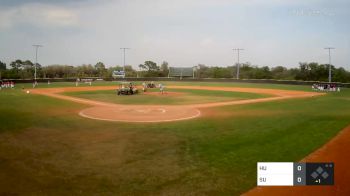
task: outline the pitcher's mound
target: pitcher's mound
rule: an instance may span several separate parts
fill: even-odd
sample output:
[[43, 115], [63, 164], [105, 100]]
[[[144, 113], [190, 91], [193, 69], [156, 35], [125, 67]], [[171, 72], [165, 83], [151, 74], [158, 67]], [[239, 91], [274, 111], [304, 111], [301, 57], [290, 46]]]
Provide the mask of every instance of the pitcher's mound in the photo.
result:
[[134, 105], [132, 106], [97, 106], [83, 110], [79, 114], [84, 117], [94, 119], [110, 121], [131, 122], [167, 122], [172, 121], [185, 120], [197, 117], [200, 115], [200, 111], [194, 108], [181, 106], [140, 106]]
[[144, 95], [161, 96], [172, 97], [174, 97], [182, 96], [187, 95], [185, 93], [181, 92], [164, 92], [163, 94], [159, 92], [143, 92]]

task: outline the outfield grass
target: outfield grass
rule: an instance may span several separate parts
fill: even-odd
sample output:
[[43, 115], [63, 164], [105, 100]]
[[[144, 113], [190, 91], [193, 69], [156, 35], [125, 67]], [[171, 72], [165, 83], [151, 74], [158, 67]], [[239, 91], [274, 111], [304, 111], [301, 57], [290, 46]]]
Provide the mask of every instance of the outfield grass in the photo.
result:
[[[340, 130], [350, 123], [350, 90], [345, 89], [339, 93], [328, 93], [327, 95], [310, 98], [212, 108], [205, 109], [201, 118], [186, 121], [152, 124], [106, 122], [87, 119], [79, 117], [76, 113], [86, 106], [71, 102], [38, 95], [26, 94], [19, 90], [4, 90], [0, 92], [0, 114], [0, 194], [53, 195], [101, 195], [160, 194], [235, 195], [243, 193], [256, 185], [256, 161], [298, 161], [324, 144]], [[240, 84], [238, 86], [309, 90], [308, 86], [294, 86]], [[236, 85], [238, 84], [213, 83], [212, 85]], [[63, 82], [51, 86], [65, 86]]]
[[[311, 86], [301, 85], [295, 85], [273, 84], [246, 83], [224, 82], [191, 82], [162, 82], [156, 81], [155, 84], [161, 83], [167, 86], [171, 85], [186, 86], [190, 85], [203, 86], [220, 86], [235, 87], [258, 88], [283, 89], [288, 90], [294, 90], [311, 91]], [[56, 82], [49, 85], [46, 83], [39, 83], [39, 88], [65, 87], [75, 87], [75, 82]], [[92, 86], [116, 86], [116, 89], [119, 85], [121, 83], [118, 81], [106, 82], [108, 81], [96, 81], [92, 83]], [[32, 88], [32, 84], [27, 83], [29, 84], [17, 84], [17, 87], [20, 88], [24, 87], [25, 88]], [[139, 85], [143, 84], [142, 83], [142, 82], [134, 82], [134, 84]], [[90, 86], [87, 84], [81, 83], [83, 84], [79, 84], [79, 86]]]
[[82, 98], [100, 101], [113, 103], [124, 104], [157, 104], [176, 105], [201, 103], [220, 102], [227, 101], [248, 99], [268, 97], [270, 95], [265, 95], [252, 93], [232, 92], [217, 91], [201, 90], [177, 89], [166, 89], [166, 91], [163, 95], [159, 93], [159, 89], [148, 89], [147, 92], [151, 92], [156, 94], [149, 94], [141, 92], [132, 96], [117, 96], [115, 90], [91, 91], [69, 92], [63, 93], [66, 95]]

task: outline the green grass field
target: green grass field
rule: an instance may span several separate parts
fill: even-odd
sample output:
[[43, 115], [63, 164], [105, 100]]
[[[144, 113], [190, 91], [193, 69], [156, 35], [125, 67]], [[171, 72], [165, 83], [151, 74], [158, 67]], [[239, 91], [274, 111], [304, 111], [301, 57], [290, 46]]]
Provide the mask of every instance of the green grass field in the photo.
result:
[[[279, 89], [294, 90], [298, 90], [311, 91], [311, 87], [310, 86], [298, 85], [292, 85], [274, 84], [252, 83], [242, 83], [214, 82], [192, 82], [194, 83], [188, 82], [161, 82], [161, 83], [166, 85], [167, 86], [171, 85], [184, 86], [192, 85], [197, 86], [218, 86], [239, 87], [262, 88]], [[49, 85], [45, 83], [40, 83], [38, 87], [41, 88], [63, 87], [74, 87], [76, 83], [72, 82], [58, 82], [56, 83], [52, 83]], [[111, 82], [101, 81], [96, 81], [98, 82], [93, 82], [93, 86], [114, 86], [118, 87], [118, 85], [122, 82], [116, 81]], [[17, 84], [17, 88], [32, 88], [32, 84]], [[137, 85], [141, 85], [143, 83], [141, 82], [132, 82]], [[79, 84], [79, 86], [90, 86], [87, 84], [82, 84]], [[154, 83], [158, 83], [160, 82], [156, 82]]]
[[[202, 117], [190, 120], [167, 123], [150, 124], [109, 122], [92, 120], [78, 116], [77, 113], [86, 106], [71, 102], [38, 95], [22, 93], [21, 87], [29, 88], [31, 86], [19, 84], [16, 90], [0, 90], [0, 195], [18, 194], [25, 195], [158, 195], [166, 194], [175, 195], [193, 194], [198, 195], [237, 195], [243, 193], [256, 185], [256, 162], [261, 161], [298, 161], [324, 144], [350, 123], [350, 89], [344, 89], [339, 93], [328, 93], [327, 95], [310, 98], [211, 108], [204, 109]], [[167, 83], [165, 84], [188, 85], [232, 86], [287, 89], [309, 91], [311, 87], [303, 86], [260, 84], [214, 83], [182, 83]], [[184, 93], [190, 96], [201, 97], [207, 101], [216, 96], [214, 91], [193, 91]], [[237, 99], [252, 98], [261, 95], [221, 93], [219, 98], [224, 99], [232, 96]], [[97, 91], [92, 93], [83, 92], [73, 95], [99, 100]], [[73, 86], [73, 83], [54, 83], [49, 87]], [[140, 103], [139, 97], [119, 103]], [[167, 100], [168, 104], [179, 104], [187, 101]], [[93, 85], [115, 85], [116, 83], [100, 82]], [[103, 91], [104, 97], [110, 97], [112, 91]], [[39, 87], [48, 87], [45, 83]]]
[[237, 100], [247, 99], [268, 97], [268, 95], [256, 94], [252, 93], [230, 92], [218, 91], [198, 90], [176, 89], [166, 89], [166, 93], [162, 95], [159, 93], [159, 89], [148, 89], [147, 93], [148, 92], [152, 92], [152, 95], [145, 93], [141, 92], [138, 94], [131, 96], [117, 96], [115, 90], [91, 91], [69, 92], [63, 93], [66, 95], [82, 98], [100, 101], [113, 103], [124, 104], [159, 104], [174, 105], [202, 103], [219, 102]]

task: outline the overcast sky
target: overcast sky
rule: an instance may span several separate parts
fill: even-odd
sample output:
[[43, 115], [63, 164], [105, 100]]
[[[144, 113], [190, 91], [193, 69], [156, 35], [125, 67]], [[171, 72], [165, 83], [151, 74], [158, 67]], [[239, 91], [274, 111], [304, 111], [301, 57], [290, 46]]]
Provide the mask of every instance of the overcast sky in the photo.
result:
[[128, 47], [132, 49], [127, 51], [126, 62], [135, 66], [147, 60], [151, 60], [160, 63], [164, 60], [169, 62], [170, 66], [193, 66], [200, 63], [212, 66], [226, 66], [234, 64], [238, 59], [231, 48], [244, 48], [241, 54], [241, 62], [249, 62], [255, 65], [259, 65], [297, 67], [299, 62], [311, 62], [328, 63], [328, 52], [322, 48], [329, 46], [335, 47], [332, 56], [333, 65], [350, 68], [350, 1], [346, 0], [210, 0], [65, 0], [56, 1], [45, 0], [0, 0], [0, 60], [8, 63], [16, 59], [34, 60], [35, 53], [32, 44], [41, 44], [45, 46], [39, 50], [39, 61], [42, 65], [59, 64], [79, 65], [84, 64], [94, 64], [100, 60], [108, 66], [122, 64], [122, 56], [121, 47]]

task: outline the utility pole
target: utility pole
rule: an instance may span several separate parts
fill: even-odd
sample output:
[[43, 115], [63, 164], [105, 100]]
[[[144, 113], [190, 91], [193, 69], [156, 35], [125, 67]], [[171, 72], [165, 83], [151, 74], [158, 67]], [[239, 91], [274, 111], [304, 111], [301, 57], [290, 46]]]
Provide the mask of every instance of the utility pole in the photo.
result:
[[234, 49], [233, 50], [233, 51], [237, 51], [237, 66], [236, 79], [238, 80], [239, 79], [240, 71], [240, 62], [239, 64], [240, 58], [240, 51], [245, 50], [240, 48], [236, 48]]
[[129, 48], [121, 48], [119, 49], [123, 50], [123, 70], [125, 75], [125, 59], [126, 57], [125, 58], [126, 54], [125, 56], [126, 52], [125, 54], [126, 50], [131, 49]]
[[35, 48], [35, 58], [34, 73], [34, 80], [36, 83], [37, 75], [37, 69], [38, 59], [37, 61], [38, 57], [38, 51], [39, 47], [44, 47], [41, 45], [36, 45], [38, 44], [32, 46]]
[[194, 80], [195, 77], [195, 71], [196, 67], [194, 67], [196, 66], [192, 67], [192, 76]]
[[331, 47], [327, 47], [323, 49], [329, 50], [328, 51], [329, 55], [329, 75], [328, 80], [329, 78], [329, 83], [333, 82], [332, 81], [332, 77], [331, 64], [331, 50], [334, 49], [336, 49]]

